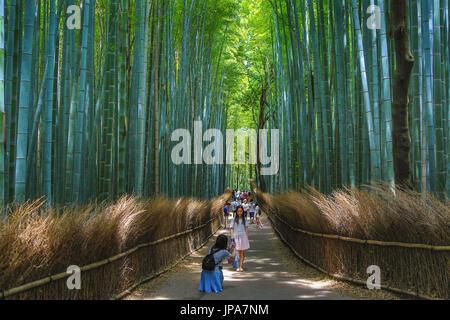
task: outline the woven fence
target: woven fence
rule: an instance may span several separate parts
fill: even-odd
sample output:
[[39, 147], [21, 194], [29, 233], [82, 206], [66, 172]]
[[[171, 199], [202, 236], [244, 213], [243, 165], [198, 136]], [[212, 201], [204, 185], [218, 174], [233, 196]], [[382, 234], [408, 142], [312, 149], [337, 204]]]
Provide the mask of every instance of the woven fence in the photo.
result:
[[[64, 257], [62, 265], [41, 266], [35, 265], [41, 272], [29, 273], [26, 279], [21, 279], [21, 275], [15, 273], [20, 285], [8, 288], [0, 287], [0, 299], [116, 299], [124, 297], [141, 284], [169, 270], [187, 256], [204, 245], [211, 236], [215, 234], [220, 226], [220, 213], [224, 203], [232, 196], [229, 189], [223, 195], [210, 201], [200, 201], [193, 199], [167, 200], [156, 200], [159, 205], [155, 205], [150, 201], [135, 205], [141, 210], [135, 210], [135, 214], [128, 214], [126, 219], [122, 218], [117, 220], [128, 231], [118, 253], [107, 257], [97, 254], [89, 254], [89, 249], [93, 252], [102, 252], [94, 246], [108, 246], [107, 242], [102, 244], [91, 241], [88, 247], [79, 252], [80, 256], [88, 256], [92, 262], [80, 265], [81, 273], [81, 289], [68, 290], [67, 279], [72, 275], [65, 272], [68, 265], [76, 264]], [[128, 208], [126, 204], [119, 210], [115, 208], [116, 212]], [[130, 232], [130, 229], [139, 229], [139, 232]], [[168, 212], [160, 212], [165, 208]], [[46, 276], [38, 277], [39, 273]], [[53, 272], [59, 268], [60, 272]], [[74, 254], [67, 255], [73, 258]], [[78, 261], [87, 261], [85, 258]], [[8, 279], [3, 279], [4, 284]], [[111, 243], [112, 248], [116, 244]], [[29, 263], [23, 260], [23, 264]], [[15, 270], [20, 269], [16, 266]]]
[[[370, 275], [367, 271], [368, 266], [377, 265], [381, 272], [381, 288], [398, 293], [425, 299], [448, 299], [450, 290], [450, 246], [396, 241], [383, 241], [375, 239], [366, 239], [341, 235], [337, 232], [329, 229], [327, 233], [319, 232], [320, 228], [313, 231], [300, 227], [296, 215], [301, 216], [303, 203], [295, 207], [295, 203], [288, 204], [279, 202], [285, 200], [260, 192], [255, 188], [257, 201], [267, 215], [279, 237], [285, 242], [299, 259], [326, 274], [337, 279], [348, 281], [365, 286]], [[326, 229], [325, 223], [321, 222], [323, 212], [316, 210], [316, 223]], [[378, 227], [376, 233], [391, 232]], [[337, 212], [337, 215], [341, 214], [345, 220], [345, 214]], [[444, 220], [449, 218], [445, 211]], [[441, 227], [447, 228], [449, 224], [441, 225]]]

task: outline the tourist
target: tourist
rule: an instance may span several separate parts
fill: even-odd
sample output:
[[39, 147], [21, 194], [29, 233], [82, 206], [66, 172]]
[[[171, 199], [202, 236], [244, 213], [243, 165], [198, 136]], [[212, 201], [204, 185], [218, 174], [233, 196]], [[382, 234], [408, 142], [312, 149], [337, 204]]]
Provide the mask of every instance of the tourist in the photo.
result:
[[227, 225], [229, 218], [229, 205], [231, 204], [227, 203], [226, 204], [224, 208], [223, 208], [224, 224], [224, 228], [227, 229]]
[[235, 216], [236, 210], [238, 205], [239, 205], [237, 201], [235, 200], [231, 203], [232, 215], [233, 219]]
[[231, 251], [233, 251], [233, 245], [227, 249], [228, 240], [227, 236], [222, 234], [218, 236], [215, 244], [209, 249], [208, 254], [213, 254], [215, 266], [213, 271], [202, 270], [200, 282], [199, 287], [199, 291], [209, 293], [215, 292], [216, 293], [223, 291], [223, 284], [224, 278], [221, 263], [223, 259], [235, 259], [235, 253], [231, 254]]
[[245, 256], [244, 255], [245, 251], [250, 248], [248, 237], [248, 225], [246, 220], [243, 215], [244, 211], [242, 206], [238, 206], [236, 214], [236, 217], [232, 220], [230, 234], [231, 232], [231, 237], [236, 246], [236, 250], [239, 254], [240, 262], [239, 267], [235, 270], [239, 272], [244, 271], [243, 266]]
[[257, 224], [256, 228], [261, 229], [263, 228], [263, 225], [261, 219], [261, 211], [260, 207], [259, 207], [257, 202], [255, 202], [255, 214], [256, 224]]
[[255, 206], [253, 202], [250, 202], [248, 212], [249, 210], [250, 222], [252, 224], [254, 224], [254, 220]]
[[243, 200], [243, 204], [242, 205], [244, 212], [244, 219], [246, 220], [247, 218], [249, 206], [247, 203], [247, 200]]

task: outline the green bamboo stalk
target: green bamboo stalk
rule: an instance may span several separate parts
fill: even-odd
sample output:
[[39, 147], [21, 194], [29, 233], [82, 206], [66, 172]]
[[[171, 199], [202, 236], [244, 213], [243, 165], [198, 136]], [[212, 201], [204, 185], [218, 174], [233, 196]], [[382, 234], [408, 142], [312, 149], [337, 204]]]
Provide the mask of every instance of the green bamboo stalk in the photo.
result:
[[367, 76], [365, 59], [364, 56], [364, 49], [363, 45], [357, 5], [356, 0], [352, 0], [353, 10], [354, 26], [356, 34], [356, 40], [358, 48], [359, 58], [359, 62], [361, 74], [361, 78], [363, 93], [365, 112], [366, 124], [368, 132], [369, 138], [371, 169], [371, 180], [373, 181], [377, 179], [380, 168], [380, 155], [376, 148], [374, 128], [374, 124], [370, 100]]
[[42, 187], [43, 195], [46, 197], [48, 204], [52, 204], [52, 133], [53, 103], [54, 75], [55, 53], [56, 20], [56, 0], [50, 0], [50, 19], [48, 43], [49, 47], [48, 58], [48, 76], [43, 78], [46, 83], [46, 94], [47, 98], [44, 107], [44, 113], [43, 134], [44, 138], [43, 163], [43, 183]]
[[419, 29], [419, 24], [418, 3], [409, 1], [409, 5], [411, 9], [410, 21], [411, 25], [411, 47], [413, 56], [416, 57], [416, 62], [414, 65], [412, 75], [412, 95], [413, 93], [412, 109], [411, 113], [412, 117], [410, 134], [412, 139], [412, 146], [413, 152], [412, 156], [413, 174], [413, 181], [417, 190], [421, 190], [421, 178], [422, 174], [421, 171], [422, 167], [421, 160], [421, 139], [422, 135], [421, 126], [421, 95], [422, 91], [420, 85], [422, 73], [421, 65], [422, 53], [419, 49], [419, 43], [418, 39]]
[[30, 100], [30, 94], [31, 61], [33, 49], [32, 46], [33, 41], [35, 4], [35, 0], [27, 0], [26, 3], [25, 22], [24, 33], [24, 46], [21, 61], [21, 67], [20, 94], [18, 114], [17, 141], [17, 146], [15, 180], [15, 199], [17, 202], [21, 202], [25, 200], [26, 181], [26, 174], [27, 170], [26, 166], [28, 134], [28, 128]]
[[11, 26], [14, 36], [12, 41], [14, 42], [13, 46], [9, 45], [8, 48], [13, 48], [12, 59], [12, 77], [11, 108], [7, 108], [7, 111], [11, 110], [10, 118], [8, 116], [9, 134], [9, 147], [8, 151], [9, 155], [9, 202], [14, 201], [15, 195], [16, 150], [17, 132], [17, 126], [18, 106], [20, 90], [20, 73], [21, 65], [20, 61], [22, 50], [22, 40], [23, 25], [22, 21], [23, 16], [22, 11], [23, 4], [20, 0], [14, 8], [13, 4], [16, 2], [11, 2], [11, 13], [14, 13], [14, 18], [10, 17], [10, 21], [15, 21], [14, 25]]
[[427, 169], [428, 174], [427, 185], [428, 190], [435, 191], [437, 186], [436, 175], [436, 154], [434, 118], [433, 105], [434, 101], [433, 96], [433, 81], [432, 58], [431, 49], [432, 51], [433, 31], [433, 20], [432, 7], [430, 2], [426, 1], [423, 4], [423, 31], [424, 59], [425, 98], [425, 109], [426, 127], [427, 125], [426, 136], [427, 139], [426, 144], [428, 146], [427, 159], [428, 168]]
[[444, 201], [446, 184], [446, 170], [445, 155], [444, 136], [445, 138], [443, 123], [443, 119], [445, 119], [444, 112], [444, 105], [445, 99], [443, 98], [444, 92], [444, 84], [442, 72], [441, 57], [441, 39], [440, 0], [434, 0], [433, 13], [433, 95], [433, 107], [435, 115], [434, 117], [435, 123], [436, 145], [436, 169], [437, 181], [436, 190], [440, 198]]
[[6, 145], [5, 164], [4, 187], [4, 197], [5, 203], [9, 203], [11, 200], [11, 167], [11, 140], [15, 138], [11, 129], [13, 113], [13, 91], [14, 63], [15, 36], [16, 14], [16, 0], [11, 0], [9, 8], [7, 31], [8, 32], [6, 50], [5, 90], [5, 113], [6, 123], [5, 127], [6, 133]]
[[6, 123], [5, 100], [5, 26], [4, 5], [4, 1], [0, 0], [0, 205], [2, 209], [2, 214], [1, 212], [0, 217], [3, 217], [3, 209], [5, 201], [5, 162], [6, 156], [5, 152], [6, 148]]
[[393, 187], [394, 181], [393, 161], [392, 144], [392, 116], [391, 107], [392, 103], [390, 74], [387, 37], [386, 20], [384, 5], [384, 0], [378, 0], [377, 4], [380, 9], [380, 28], [379, 32], [380, 44], [380, 50], [381, 56], [380, 60], [381, 66], [381, 114], [383, 155], [382, 159], [383, 163], [382, 165], [383, 169], [383, 180], [389, 182]]
[[339, 138], [340, 155], [341, 169], [342, 183], [347, 186], [350, 182], [348, 169], [349, 167], [349, 163], [347, 147], [347, 137], [346, 124], [348, 124], [345, 100], [344, 65], [345, 67], [344, 58], [344, 24], [342, 19], [344, 14], [342, 5], [342, 1], [336, 1], [335, 3], [336, 35], [335, 39], [336, 53], [336, 89], [337, 101], [336, 108], [338, 112], [339, 130]]
[[330, 192], [332, 187], [331, 182], [332, 182], [330, 157], [331, 151], [331, 147], [329, 143], [329, 133], [328, 131], [329, 127], [327, 121], [327, 111], [324, 86], [323, 86], [321, 66], [318, 62], [320, 61], [319, 44], [316, 31], [316, 26], [313, 7], [312, 3], [308, 2], [309, 16], [309, 20], [311, 27], [311, 34], [313, 42], [313, 56], [316, 63], [314, 63], [315, 77], [318, 89], [318, 100], [319, 105], [317, 107], [319, 129], [322, 133], [323, 154], [320, 156], [324, 156], [324, 161], [321, 182], [322, 182], [321, 189], [322, 192]]
[[83, 149], [83, 136], [85, 125], [86, 90], [87, 86], [87, 71], [88, 36], [90, 31], [89, 27], [90, 9], [90, 0], [85, 0], [83, 8], [84, 12], [83, 17], [83, 22], [81, 46], [81, 63], [80, 74], [79, 97], [77, 114], [76, 125], [74, 158], [73, 171], [73, 202], [80, 202], [81, 198], [80, 194], [81, 192], [80, 188], [81, 186], [80, 180], [82, 163], [81, 158], [81, 153]]

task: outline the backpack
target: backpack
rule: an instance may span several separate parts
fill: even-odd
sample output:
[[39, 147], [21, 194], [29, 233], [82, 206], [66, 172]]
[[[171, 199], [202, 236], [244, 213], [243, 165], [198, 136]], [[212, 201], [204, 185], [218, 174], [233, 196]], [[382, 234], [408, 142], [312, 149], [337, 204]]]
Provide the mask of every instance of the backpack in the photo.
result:
[[216, 264], [215, 265], [214, 253], [216, 252], [213, 247], [211, 250], [211, 253], [205, 256], [202, 262], [202, 269], [206, 271], [214, 271]]

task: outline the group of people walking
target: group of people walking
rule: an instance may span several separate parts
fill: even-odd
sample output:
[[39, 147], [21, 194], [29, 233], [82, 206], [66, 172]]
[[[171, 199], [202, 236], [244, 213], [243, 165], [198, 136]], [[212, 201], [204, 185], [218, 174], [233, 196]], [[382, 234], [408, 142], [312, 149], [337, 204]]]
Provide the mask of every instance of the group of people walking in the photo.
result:
[[257, 202], [249, 200], [250, 202], [246, 199], [242, 200], [244, 201], [234, 200], [230, 203], [226, 204], [223, 210], [224, 221], [224, 225], [225, 229], [231, 228], [232, 225], [228, 226], [228, 219], [236, 217], [238, 207], [241, 206], [243, 211], [243, 216], [246, 221], [248, 216], [250, 220], [250, 224], [256, 224], [256, 228], [262, 228], [263, 226], [261, 220], [261, 212]]
[[[224, 228], [230, 231], [231, 245], [228, 247], [228, 237], [223, 234], [217, 237], [215, 245], [209, 249], [208, 254], [214, 256], [214, 270], [202, 270], [199, 288], [201, 292], [211, 293], [213, 292], [217, 293], [222, 291], [222, 285], [224, 280], [221, 263], [224, 259], [228, 259], [228, 263], [234, 266], [237, 272], [242, 272], [246, 270], [243, 267], [245, 256], [245, 251], [250, 250], [249, 235], [249, 224], [256, 224], [257, 229], [264, 228], [261, 219], [261, 211], [256, 201], [253, 201], [248, 197], [252, 194], [248, 192], [241, 192], [237, 191], [233, 193], [233, 202], [227, 203], [223, 209], [224, 224]], [[228, 225], [229, 220], [231, 220], [230, 224]], [[244, 194], [247, 195], [246, 199]], [[249, 216], [249, 220], [246, 218]]]
[[236, 189], [232, 191], [232, 199], [235, 200], [241, 200], [239, 201], [247, 200], [251, 195], [251, 191], [247, 190], [248, 191], [241, 191], [238, 189]]

